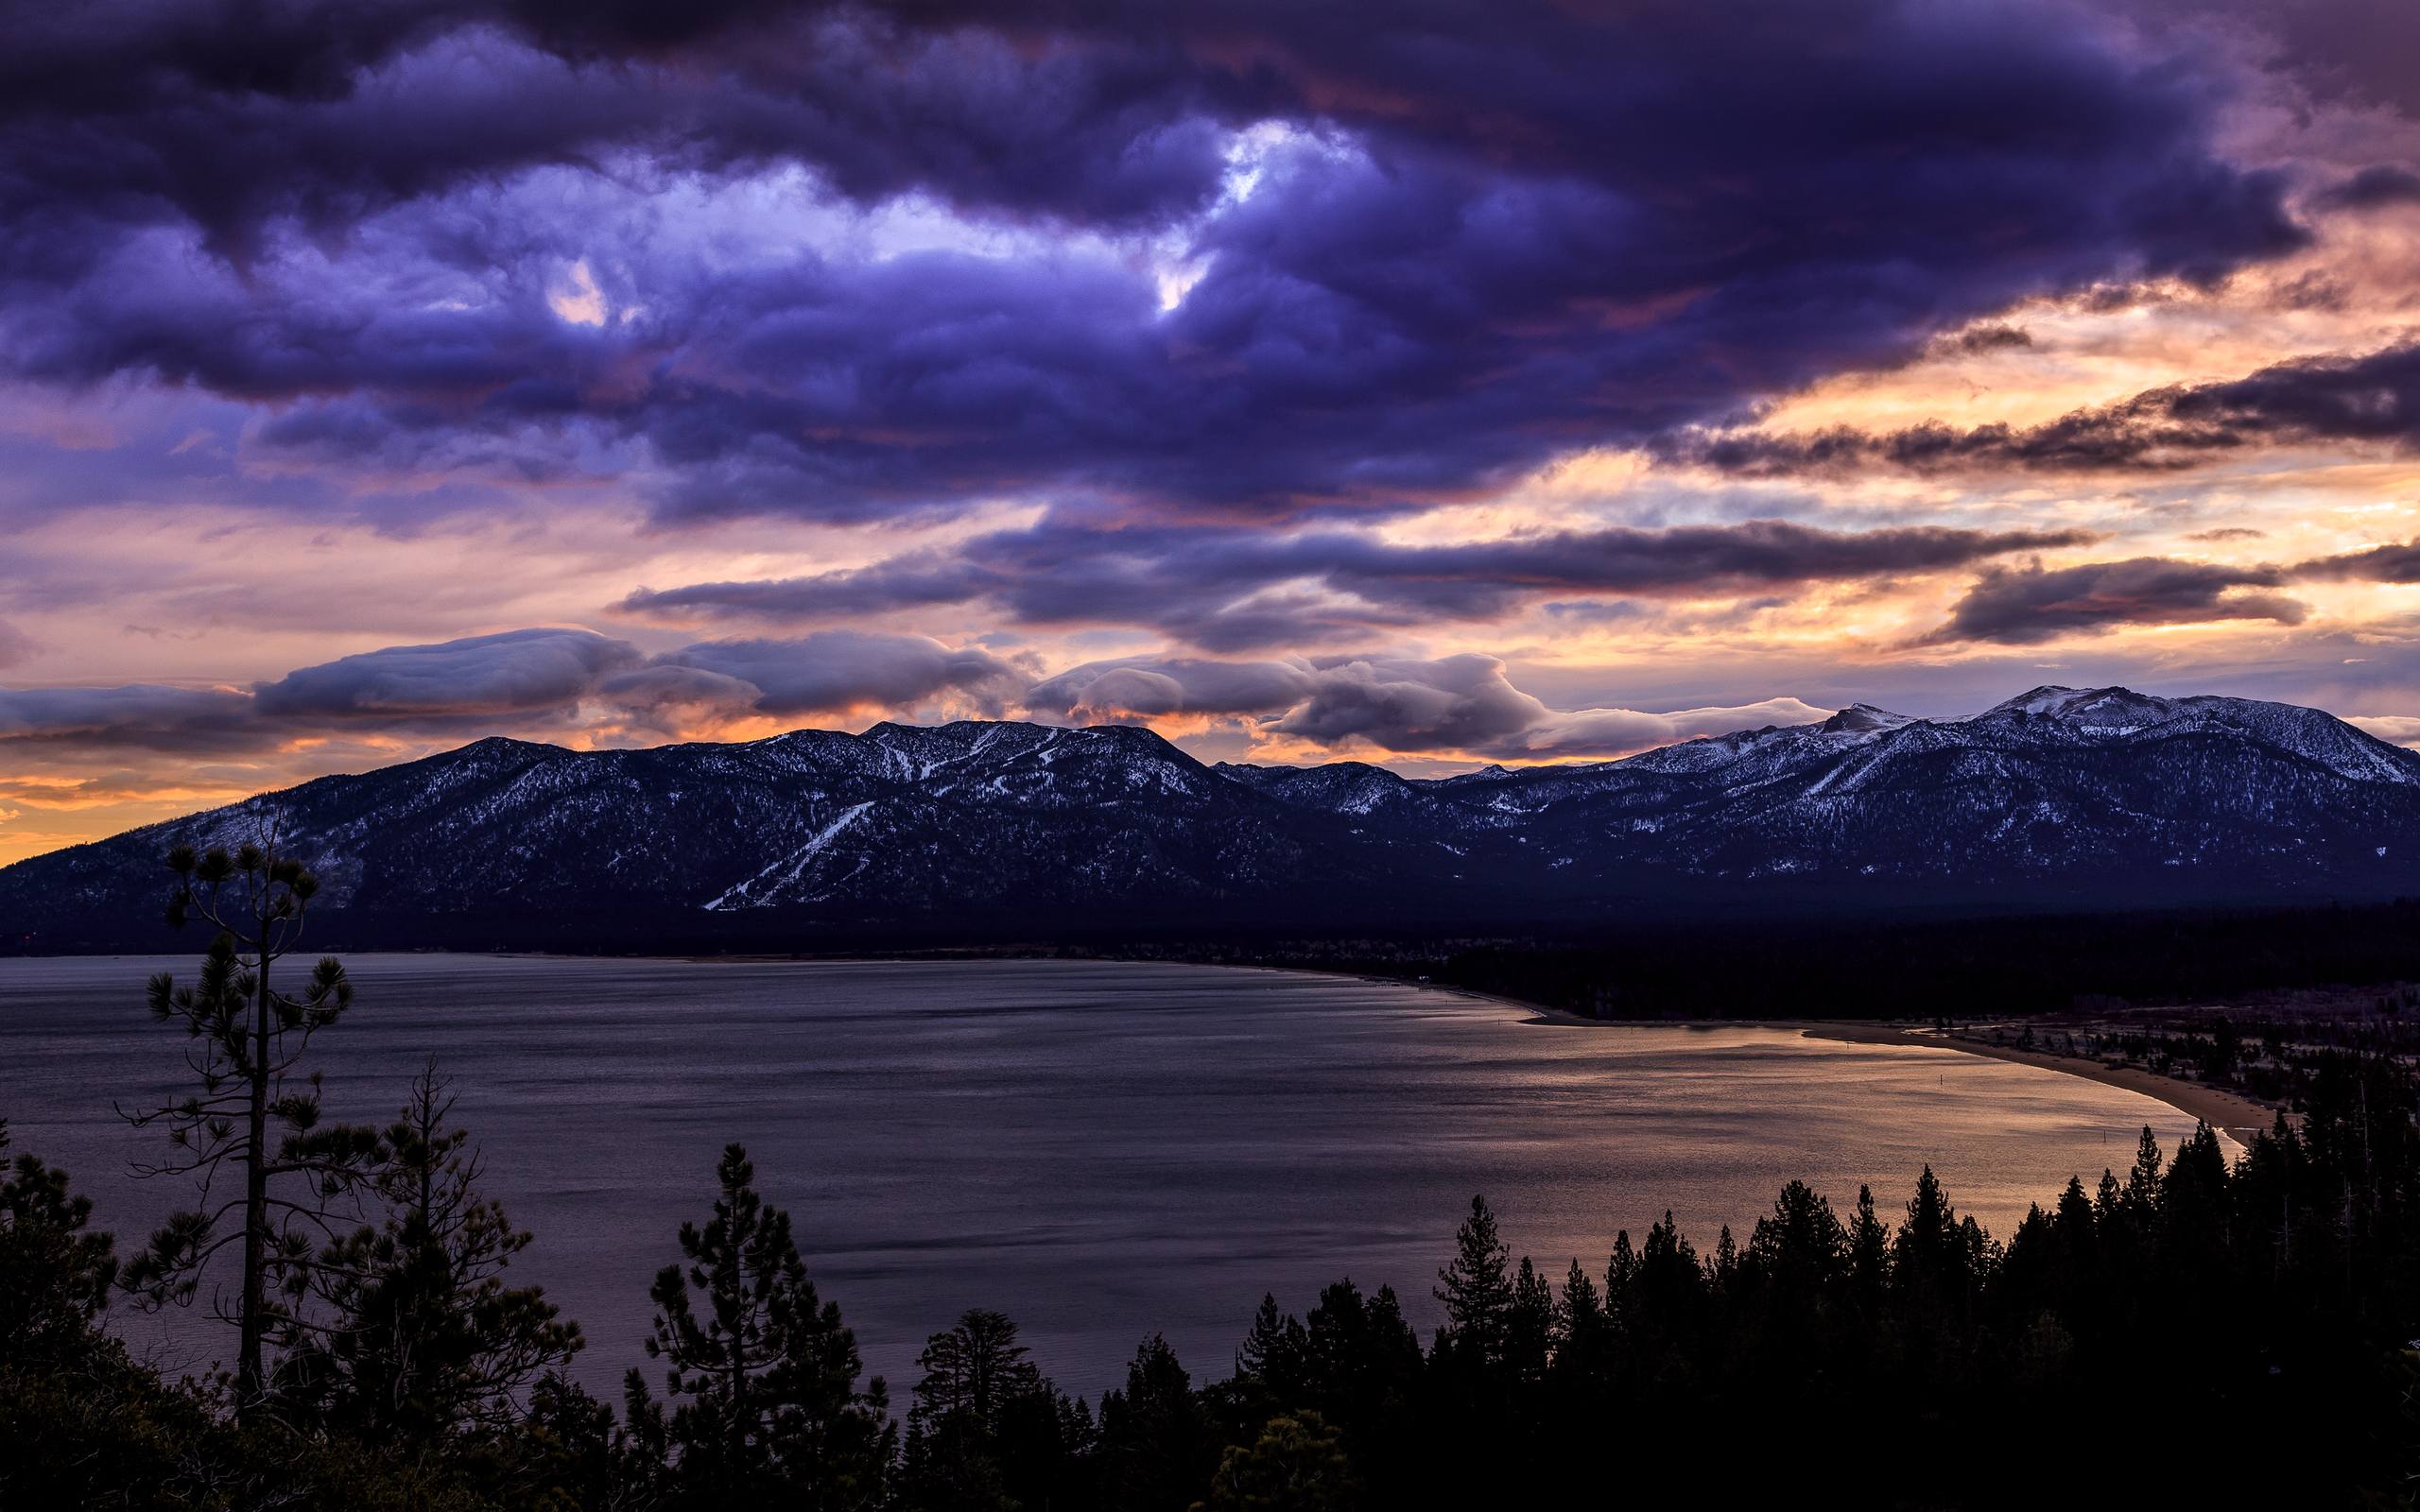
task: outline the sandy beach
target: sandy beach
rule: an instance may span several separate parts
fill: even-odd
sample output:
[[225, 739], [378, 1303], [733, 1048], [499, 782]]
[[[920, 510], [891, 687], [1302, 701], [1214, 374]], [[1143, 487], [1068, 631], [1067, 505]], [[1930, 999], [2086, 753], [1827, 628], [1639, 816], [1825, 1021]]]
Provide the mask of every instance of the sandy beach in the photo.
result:
[[2238, 1091], [2159, 1074], [2142, 1067], [2110, 1065], [2098, 1060], [1996, 1043], [1889, 1022], [1793, 1022], [1785, 1025], [1800, 1029], [1806, 1036], [1855, 1043], [1882, 1043], [1929, 1046], [2032, 1065], [2129, 1090], [2155, 1098], [2241, 1141], [2273, 1125], [2278, 1108]]
[[[1853, 1043], [1907, 1045], [1948, 1050], [2031, 1065], [2103, 1083], [2152, 1097], [2241, 1142], [2272, 1126], [2279, 1108], [2238, 1091], [2159, 1074], [2142, 1067], [2114, 1066], [2097, 1060], [1979, 1040], [1898, 1022], [1867, 1021], [1708, 1020], [1709, 1023], [1755, 1023], [1767, 1027], [1795, 1030], [1806, 1037]], [[1521, 1008], [1538, 1023], [1584, 1027], [1617, 1027], [1634, 1021], [1595, 1019], [1507, 997], [1451, 987], [1459, 995]]]

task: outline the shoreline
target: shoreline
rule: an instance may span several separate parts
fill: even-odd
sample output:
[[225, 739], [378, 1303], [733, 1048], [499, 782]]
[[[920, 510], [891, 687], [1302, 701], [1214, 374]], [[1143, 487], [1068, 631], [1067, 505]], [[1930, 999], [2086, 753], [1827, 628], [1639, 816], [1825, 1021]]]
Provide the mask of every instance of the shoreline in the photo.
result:
[[2270, 1128], [2281, 1108], [2236, 1091], [2163, 1075], [2142, 1067], [2112, 1066], [2100, 1061], [1962, 1038], [1887, 1021], [1828, 1021], [1759, 1019], [1600, 1020], [1491, 993], [1448, 987], [1459, 995], [1525, 1011], [1533, 1024], [1580, 1027], [1614, 1027], [1651, 1023], [1679, 1026], [1750, 1025], [1794, 1031], [1804, 1038], [1847, 1043], [1893, 1045], [1947, 1050], [2052, 1071], [2146, 1095], [2204, 1124], [2242, 1144], [2254, 1134]]
[[1929, 1046], [2054, 1071], [2147, 1095], [2205, 1124], [2240, 1143], [2272, 1126], [2280, 1108], [2236, 1091], [2164, 1075], [2141, 1067], [2109, 1065], [2101, 1061], [1965, 1039], [1886, 1022], [1845, 1021], [1835, 1022], [1789, 1022], [1806, 1037], [1853, 1043]]

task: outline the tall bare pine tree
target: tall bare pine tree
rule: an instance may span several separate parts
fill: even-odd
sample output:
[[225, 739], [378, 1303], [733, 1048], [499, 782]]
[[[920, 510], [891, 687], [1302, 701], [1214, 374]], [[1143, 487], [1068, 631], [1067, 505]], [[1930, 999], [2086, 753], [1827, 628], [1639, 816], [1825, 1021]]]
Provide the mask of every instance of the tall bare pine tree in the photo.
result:
[[150, 1305], [190, 1302], [221, 1252], [236, 1247], [242, 1270], [233, 1307], [214, 1295], [214, 1307], [239, 1332], [235, 1409], [240, 1418], [257, 1412], [267, 1394], [266, 1349], [320, 1263], [320, 1253], [341, 1231], [336, 1207], [365, 1179], [376, 1162], [380, 1143], [371, 1129], [321, 1125], [319, 1074], [302, 1070], [313, 1040], [353, 1004], [353, 988], [339, 960], [322, 957], [294, 995], [274, 985], [274, 968], [297, 948], [318, 883], [299, 860], [280, 853], [272, 826], [260, 840], [201, 853], [179, 845], [166, 857], [175, 881], [167, 911], [172, 924], [199, 919], [216, 930], [193, 984], [181, 986], [165, 971], [149, 979], [147, 1003], [154, 1020], [182, 1026], [187, 1038], [185, 1063], [195, 1085], [182, 1097], [123, 1114], [137, 1126], [164, 1128], [173, 1153], [138, 1175], [189, 1177], [199, 1193], [197, 1206], [170, 1216], [127, 1270], [127, 1285]]

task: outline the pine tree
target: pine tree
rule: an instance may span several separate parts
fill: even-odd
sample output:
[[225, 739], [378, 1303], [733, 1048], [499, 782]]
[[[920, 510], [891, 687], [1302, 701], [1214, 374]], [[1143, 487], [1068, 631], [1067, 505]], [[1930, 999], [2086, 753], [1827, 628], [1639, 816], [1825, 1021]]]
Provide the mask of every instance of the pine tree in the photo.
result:
[[89, 1229], [92, 1201], [71, 1194], [68, 1176], [26, 1152], [8, 1160], [9, 1138], [6, 1120], [0, 1118], [0, 1366], [52, 1360], [80, 1352], [109, 1297], [118, 1270], [112, 1235]]
[[219, 1311], [239, 1332], [234, 1404], [239, 1419], [253, 1414], [265, 1394], [267, 1347], [314, 1277], [322, 1245], [338, 1230], [330, 1206], [363, 1180], [377, 1153], [370, 1130], [320, 1126], [319, 1077], [300, 1074], [315, 1035], [336, 1022], [353, 1002], [353, 988], [339, 960], [321, 958], [299, 999], [273, 986], [273, 967], [297, 946], [319, 884], [299, 860], [279, 853], [273, 832], [263, 841], [200, 854], [179, 845], [166, 857], [175, 880], [167, 914], [172, 924], [199, 917], [217, 929], [194, 985], [181, 988], [164, 971], [148, 982], [149, 1010], [156, 1021], [179, 1023], [188, 1038], [186, 1062], [200, 1090], [174, 1102], [123, 1115], [137, 1127], [164, 1126], [175, 1153], [137, 1174], [189, 1176], [209, 1203], [223, 1167], [233, 1165], [241, 1177], [241, 1194], [172, 1215], [128, 1268], [128, 1285], [151, 1306], [191, 1302], [212, 1260], [231, 1245], [240, 1246], [240, 1288], [233, 1311]]
[[2147, 1125], [2141, 1130], [2136, 1159], [2125, 1182], [2122, 1198], [2126, 1210], [2138, 1232], [2149, 1232], [2158, 1206], [2163, 1167], [2163, 1155], [2153, 1131]]
[[997, 1312], [978, 1309], [964, 1313], [953, 1328], [931, 1336], [918, 1363], [923, 1374], [912, 1393], [911, 1419], [933, 1423], [954, 1418], [969, 1421], [987, 1436], [996, 1435], [1009, 1402], [1043, 1388], [1043, 1380], [1011, 1318]]
[[1743, 1263], [1754, 1272], [1760, 1283], [1775, 1287], [1795, 1305], [1804, 1305], [1830, 1285], [1846, 1263], [1851, 1241], [1825, 1199], [1799, 1180], [1784, 1185], [1770, 1214], [1759, 1218], [1752, 1232]]
[[1236, 1358], [1236, 1376], [1238, 1384], [1250, 1386], [1266, 1411], [1260, 1413], [1263, 1419], [1302, 1404], [1306, 1384], [1307, 1339], [1303, 1323], [1289, 1314], [1282, 1314], [1272, 1294], [1265, 1294]]
[[1575, 1257], [1569, 1263], [1558, 1307], [1557, 1335], [1559, 1342], [1566, 1343], [1599, 1332], [1610, 1326], [1600, 1290]]
[[2071, 1176], [2059, 1199], [2053, 1215], [2054, 1227], [2071, 1244], [2088, 1243], [2095, 1227], [2095, 1213], [2091, 1198], [2085, 1192], [2079, 1177]]
[[1156, 1333], [1141, 1344], [1121, 1388], [1105, 1393], [1100, 1410], [1098, 1455], [1102, 1503], [1120, 1512], [1176, 1512], [1192, 1504], [1214, 1467], [1216, 1440], [1208, 1435], [1187, 1374], [1164, 1338]]
[[1859, 1308], [1871, 1318], [1878, 1313], [1890, 1285], [1891, 1247], [1889, 1229], [1880, 1222], [1869, 1185], [1860, 1184], [1857, 1205], [1847, 1231], [1847, 1264], [1850, 1287]]
[[1552, 1367], [1556, 1377], [1578, 1383], [1582, 1392], [1593, 1391], [1610, 1368], [1615, 1348], [1614, 1323], [1598, 1286], [1575, 1258], [1570, 1263], [1558, 1302], [1556, 1325], [1557, 1345]]
[[111, 1236], [90, 1229], [91, 1203], [73, 1192], [66, 1175], [26, 1152], [8, 1160], [9, 1130], [0, 1120], [0, 1508], [43, 1512], [55, 1508], [166, 1509], [236, 1504], [195, 1482], [215, 1469], [214, 1458], [233, 1437], [216, 1418], [205, 1393], [189, 1385], [169, 1387], [100, 1324], [117, 1265]]
[[2117, 1226], [2124, 1222], [2126, 1215], [2123, 1193], [2113, 1172], [2106, 1168], [2095, 1193], [2094, 1203], [2097, 1231], [2107, 1237]]
[[2182, 1143], [2161, 1181], [2155, 1244], [2164, 1304], [2182, 1310], [2201, 1310], [2218, 1305], [2230, 1267], [2233, 1244], [2232, 1195], [2227, 1160], [2215, 1134], [2205, 1124], [2198, 1123], [2194, 1134]]
[[1632, 1338], [1638, 1331], [1638, 1252], [1631, 1248], [1631, 1232], [1628, 1228], [1615, 1230], [1615, 1250], [1604, 1259], [1604, 1314], [1615, 1329], [1616, 1338]]
[[1709, 1280], [1719, 1292], [1729, 1292], [1737, 1282], [1739, 1266], [1739, 1252], [1728, 1224], [1720, 1227], [1717, 1246], [1708, 1269]]
[[998, 1312], [973, 1309], [951, 1329], [931, 1336], [918, 1362], [923, 1375], [913, 1389], [902, 1466], [902, 1495], [909, 1504], [932, 1512], [1013, 1506], [1010, 1463], [1035, 1457], [1023, 1440], [1038, 1436], [1053, 1441], [1042, 1446], [1046, 1458], [1053, 1452], [1061, 1424], [1053, 1391], [1030, 1361], [1013, 1322]]
[[480, 1194], [481, 1158], [465, 1147], [468, 1132], [446, 1124], [455, 1100], [431, 1062], [414, 1081], [408, 1102], [381, 1137], [381, 1158], [369, 1185], [385, 1211], [382, 1223], [328, 1246], [313, 1277], [314, 1290], [327, 1304], [328, 1322], [304, 1328], [278, 1374], [287, 1397], [314, 1400], [322, 1418], [371, 1442], [437, 1446], [463, 1433], [496, 1433], [521, 1418], [521, 1400], [533, 1381], [562, 1367], [582, 1344], [576, 1325], [557, 1321], [558, 1311], [536, 1287], [508, 1287], [501, 1275], [531, 1239], [511, 1226], [501, 1205]]
[[1944, 1297], [1962, 1294], [1965, 1280], [1964, 1250], [1958, 1230], [1958, 1216], [1928, 1164], [1922, 1171], [1916, 1190], [1893, 1241], [1893, 1274], [1903, 1294], [1928, 1289]]
[[1551, 1287], [1537, 1272], [1529, 1257], [1521, 1258], [1512, 1282], [1512, 1298], [1506, 1316], [1506, 1361], [1515, 1381], [1534, 1384], [1545, 1378], [1554, 1346], [1558, 1315]]
[[1482, 1194], [1473, 1196], [1470, 1214], [1458, 1230], [1456, 1258], [1440, 1271], [1436, 1297], [1445, 1306], [1446, 1329], [1458, 1346], [1473, 1351], [1478, 1359], [1489, 1365], [1501, 1363], [1506, 1355], [1510, 1316], [1515, 1297], [1509, 1269], [1510, 1250], [1499, 1237], [1495, 1220]]
[[1693, 1317], [1703, 1296], [1706, 1277], [1692, 1245], [1679, 1230], [1669, 1210], [1651, 1228], [1639, 1257], [1638, 1279], [1642, 1303], [1650, 1314], [1669, 1324], [1681, 1324]]
[[858, 1389], [859, 1352], [836, 1303], [821, 1301], [794, 1242], [788, 1214], [763, 1202], [743, 1146], [731, 1144], [717, 1164], [718, 1196], [707, 1225], [683, 1224], [678, 1241], [688, 1264], [665, 1267], [649, 1292], [658, 1311], [647, 1352], [665, 1362], [666, 1395], [675, 1406], [666, 1423], [637, 1371], [631, 1371], [629, 1394], [635, 1434], [661, 1441], [672, 1458], [678, 1504], [722, 1511], [785, 1495], [822, 1508], [879, 1506], [896, 1439], [880, 1378]]
[[1407, 1462], [1416, 1457], [1414, 1413], [1424, 1386], [1425, 1364], [1417, 1335], [1404, 1317], [1395, 1293], [1384, 1285], [1368, 1297], [1348, 1279], [1328, 1285], [1307, 1316], [1304, 1338], [1306, 1403], [1341, 1430], [1352, 1453], [1380, 1480], [1409, 1472]]

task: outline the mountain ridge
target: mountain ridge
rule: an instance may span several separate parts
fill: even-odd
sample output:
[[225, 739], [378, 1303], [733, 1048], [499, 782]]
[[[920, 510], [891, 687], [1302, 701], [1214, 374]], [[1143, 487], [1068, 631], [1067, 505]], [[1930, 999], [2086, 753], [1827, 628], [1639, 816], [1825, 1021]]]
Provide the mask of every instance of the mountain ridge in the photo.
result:
[[1588, 918], [1645, 897], [1780, 898], [1791, 887], [2090, 902], [2101, 896], [2383, 896], [2420, 890], [2420, 757], [2309, 708], [2240, 699], [2043, 686], [1961, 719], [1923, 719], [1857, 703], [1819, 722], [1729, 732], [1617, 759], [1412, 779], [1357, 760], [1297, 766], [1202, 763], [1141, 726], [1056, 727], [1007, 721], [874, 725], [859, 734], [804, 729], [749, 742], [587, 751], [498, 736], [368, 773], [333, 776], [0, 868], [0, 919], [20, 947], [142, 931], [135, 919], [156, 909], [159, 855], [169, 844], [232, 844], [275, 816], [287, 845], [321, 876], [323, 910], [396, 921], [493, 911], [631, 921], [721, 916], [838, 928], [992, 918], [1052, 927], [1085, 919], [1341, 920], [1349, 917]]

